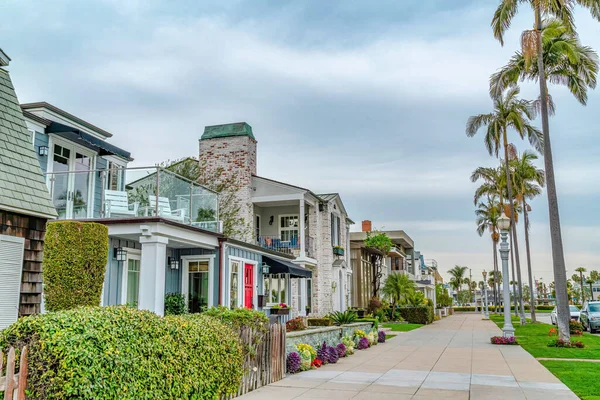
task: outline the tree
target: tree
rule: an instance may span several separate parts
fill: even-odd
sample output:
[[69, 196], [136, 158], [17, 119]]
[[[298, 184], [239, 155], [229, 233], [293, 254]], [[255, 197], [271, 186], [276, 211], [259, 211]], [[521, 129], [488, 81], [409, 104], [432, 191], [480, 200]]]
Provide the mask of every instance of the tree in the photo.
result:
[[567, 281], [557, 196], [550, 136], [549, 131], [549, 116], [546, 71], [544, 61], [542, 34], [542, 14], [558, 17], [570, 30], [574, 31], [573, 5], [577, 4], [590, 10], [593, 17], [600, 21], [600, 0], [502, 0], [495, 13], [492, 20], [492, 28], [495, 36], [503, 45], [503, 35], [510, 26], [520, 4], [527, 3], [533, 8], [535, 16], [535, 28], [522, 35], [522, 50], [526, 60], [533, 60], [533, 56], [537, 53], [538, 79], [540, 90], [540, 107], [542, 119], [542, 129], [544, 140], [544, 163], [547, 182], [547, 193], [549, 209], [550, 231], [552, 250], [554, 278], [556, 284], [557, 314], [557, 322], [560, 339], [570, 341], [570, 312], [568, 302]]
[[575, 271], [579, 273], [579, 279], [578, 281], [582, 290], [581, 293], [582, 294], [581, 299], [581, 300], [582, 305], [585, 300], [585, 297], [583, 289], [583, 286], [585, 282], [583, 275], [584, 272], [588, 272], [587, 271], [584, 267], [580, 267], [575, 269]]
[[496, 306], [495, 310], [496, 314], [500, 312], [497, 306], [500, 304], [500, 284], [502, 281], [502, 275], [500, 271], [489, 271], [488, 285], [491, 287], [497, 288], [498, 290], [496, 294], [497, 294], [494, 305]]
[[372, 252], [371, 258], [373, 270], [373, 279], [372, 283], [373, 293], [373, 297], [377, 297], [380, 289], [384, 257], [387, 257], [393, 245], [393, 243], [389, 237], [385, 232], [375, 230], [371, 232], [367, 232], [367, 236], [365, 240], [365, 246], [376, 251]]
[[462, 290], [457, 293], [457, 301], [462, 305], [469, 303], [470, 303], [471, 299], [470, 291], [466, 290]]
[[524, 285], [523, 288], [523, 296], [524, 300], [529, 302], [530, 304], [530, 309], [531, 311], [534, 307], [533, 308], [531, 301], [530, 303], [531, 295], [530, 286], [526, 285]]
[[460, 266], [456, 265], [456, 266], [448, 271], [451, 277], [450, 281], [450, 285], [456, 290], [457, 294], [457, 301], [459, 300], [458, 297], [459, 291], [461, 290], [461, 286], [465, 283], [465, 275], [467, 268], [466, 266]]
[[391, 299], [392, 310], [395, 310], [395, 306], [401, 304], [406, 304], [406, 295], [414, 289], [414, 283], [407, 275], [399, 273], [391, 273], [386, 279], [382, 288], [382, 293]]
[[[528, 213], [531, 209], [527, 203], [527, 199], [531, 199], [541, 194], [542, 188], [545, 183], [545, 175], [543, 170], [536, 168], [533, 162], [538, 158], [536, 154], [530, 151], [525, 151], [519, 156], [510, 162], [513, 173], [514, 182], [516, 190], [516, 200], [522, 204], [522, 208], [524, 219], [525, 240], [529, 287], [533, 287], [533, 280], [529, 236], [529, 220]], [[535, 307], [530, 307], [531, 316], [531, 320], [534, 324], [536, 321]], [[532, 298], [530, 303], [534, 304], [535, 300], [532, 292]]]
[[509, 165], [509, 152], [508, 131], [512, 128], [523, 140], [526, 136], [534, 148], [541, 150], [542, 139], [541, 134], [530, 122], [535, 116], [535, 111], [533, 102], [517, 98], [521, 90], [517, 87], [507, 89], [506, 93], [492, 98], [494, 105], [494, 112], [470, 117], [467, 123], [466, 130], [467, 136], [473, 137], [481, 127], [488, 126], [484, 141], [489, 154], [497, 157], [502, 145], [504, 149], [504, 164], [507, 183], [507, 201], [510, 206], [510, 212], [512, 239], [512, 250], [515, 254], [517, 274], [519, 285], [519, 297], [521, 301], [521, 325], [525, 324], [525, 319], [521, 287], [521, 276], [517, 232], [515, 228], [516, 220], [511, 175]]
[[589, 278], [586, 281], [586, 282], [589, 286], [590, 291], [589, 292], [591, 301], [593, 301], [593, 285], [595, 281], [593, 279]]
[[[479, 236], [483, 236], [483, 233], [487, 230], [491, 231], [491, 236], [493, 247], [493, 263], [494, 271], [489, 272], [491, 277], [494, 274], [498, 274], [497, 246], [499, 239], [498, 220], [501, 215], [500, 210], [500, 206], [495, 196], [490, 196], [487, 203], [480, 202], [475, 212], [477, 219], [476, 221], [477, 225], [477, 232]], [[499, 290], [495, 281], [494, 284], [489, 286], [493, 287], [494, 304], [498, 304], [498, 298], [497, 294]]]
[[425, 297], [423, 292], [416, 290], [412, 290], [407, 294], [406, 299], [408, 305], [413, 307], [420, 306], [426, 303]]

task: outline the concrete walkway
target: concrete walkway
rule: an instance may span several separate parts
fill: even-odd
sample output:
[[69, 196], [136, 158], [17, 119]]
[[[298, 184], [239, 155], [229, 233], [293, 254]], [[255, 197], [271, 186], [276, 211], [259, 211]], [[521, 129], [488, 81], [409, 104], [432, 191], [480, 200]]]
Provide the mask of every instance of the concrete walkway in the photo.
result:
[[572, 392], [520, 346], [496, 346], [489, 343], [489, 337], [502, 333], [492, 321], [482, 321], [479, 314], [459, 314], [407, 333], [402, 333], [385, 343], [356, 353], [333, 364], [314, 370], [299, 373], [241, 397], [245, 400], [290, 399], [393, 399], [397, 400], [412, 399], [544, 399], [579, 399]]

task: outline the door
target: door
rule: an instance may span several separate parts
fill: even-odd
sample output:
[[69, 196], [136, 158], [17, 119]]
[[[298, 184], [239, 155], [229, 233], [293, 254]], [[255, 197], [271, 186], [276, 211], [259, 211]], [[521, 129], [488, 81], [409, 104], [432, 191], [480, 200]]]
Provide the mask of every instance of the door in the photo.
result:
[[208, 291], [209, 261], [188, 261], [188, 272], [189, 276], [188, 283], [188, 309], [190, 313], [197, 313], [203, 311], [208, 305], [208, 301], [209, 295]]
[[244, 306], [247, 308], [252, 309], [253, 307], [253, 264], [245, 264], [244, 271]]
[[92, 216], [90, 213], [92, 209], [91, 204], [92, 200], [91, 193], [91, 173], [93, 156], [64, 145], [55, 144], [53, 150], [51, 182], [50, 186], [54, 205], [57, 210], [60, 219], [86, 218]]

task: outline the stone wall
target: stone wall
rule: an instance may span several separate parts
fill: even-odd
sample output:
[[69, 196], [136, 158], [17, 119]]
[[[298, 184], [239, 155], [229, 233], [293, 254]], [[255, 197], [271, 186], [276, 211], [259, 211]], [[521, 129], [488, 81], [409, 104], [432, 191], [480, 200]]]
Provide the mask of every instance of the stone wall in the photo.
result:
[[333, 346], [341, 343], [341, 338], [346, 335], [353, 335], [354, 330], [362, 330], [366, 332], [372, 329], [372, 323], [356, 323], [347, 325], [328, 327], [323, 327], [293, 332], [286, 333], [286, 354], [296, 351], [296, 345], [301, 343], [312, 345], [315, 349], [325, 341], [328, 345]]

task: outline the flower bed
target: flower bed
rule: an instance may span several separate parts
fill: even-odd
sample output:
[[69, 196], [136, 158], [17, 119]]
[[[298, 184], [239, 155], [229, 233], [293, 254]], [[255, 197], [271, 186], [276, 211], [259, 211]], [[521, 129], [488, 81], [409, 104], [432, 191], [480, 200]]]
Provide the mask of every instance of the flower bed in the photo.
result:
[[288, 354], [296, 350], [296, 345], [301, 344], [308, 344], [316, 348], [324, 342], [333, 345], [342, 342], [342, 338], [346, 336], [352, 336], [356, 329], [367, 331], [372, 329], [372, 322], [364, 322], [362, 323], [358, 323], [340, 326], [322, 327], [311, 329], [289, 332], [286, 335], [286, 353]]
[[566, 341], [562, 339], [557, 338], [548, 343], [548, 347], [570, 348], [584, 348], [585, 344], [579, 341]]
[[491, 342], [492, 344], [501, 345], [517, 345], [518, 343], [515, 336], [507, 337], [499, 336], [495, 336], [491, 338]]

